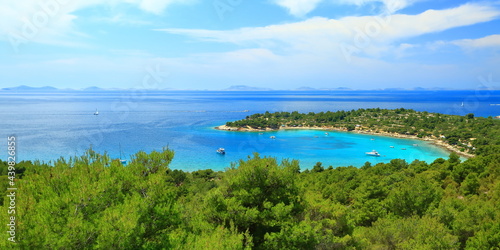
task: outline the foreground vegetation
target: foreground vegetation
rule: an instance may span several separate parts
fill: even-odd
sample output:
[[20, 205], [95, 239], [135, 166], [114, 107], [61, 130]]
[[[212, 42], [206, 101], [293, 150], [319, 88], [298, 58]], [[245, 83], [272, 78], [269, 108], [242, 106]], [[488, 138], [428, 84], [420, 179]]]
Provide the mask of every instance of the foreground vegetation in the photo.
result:
[[[178, 170], [172, 170], [167, 167], [175, 154], [166, 148], [163, 152], [137, 153], [127, 166], [91, 150], [81, 157], [67, 160], [61, 159], [50, 165], [38, 163], [22, 162], [17, 165], [16, 236], [17, 243], [7, 242], [8, 198], [4, 197], [0, 224], [4, 225], [4, 239], [0, 241], [0, 249], [498, 249], [500, 242], [500, 151], [491, 152], [461, 162], [457, 155], [453, 154], [446, 160], [440, 158], [429, 164], [417, 160], [411, 163], [396, 159], [386, 164], [371, 165], [367, 163], [361, 168], [350, 167], [324, 168], [319, 164], [301, 173], [298, 161], [285, 161], [278, 163], [275, 159], [255, 155], [239, 162], [224, 172], [202, 170], [189, 173]], [[7, 186], [6, 162], [0, 162], [3, 190]]]
[[436, 113], [420, 112], [403, 108], [392, 110], [375, 108], [377, 109], [361, 109], [349, 111], [325, 112], [316, 113], [282, 112], [258, 114], [251, 115], [242, 120], [226, 123], [226, 126], [236, 128], [263, 129], [278, 129], [282, 127], [329, 127], [351, 131], [355, 130], [378, 133], [391, 133], [401, 135], [412, 135], [421, 138], [437, 139], [455, 147], [460, 151], [472, 154], [481, 154], [489, 152], [500, 145], [500, 120], [492, 118], [474, 117], [474, 114], [467, 114], [466, 116], [448, 115]]

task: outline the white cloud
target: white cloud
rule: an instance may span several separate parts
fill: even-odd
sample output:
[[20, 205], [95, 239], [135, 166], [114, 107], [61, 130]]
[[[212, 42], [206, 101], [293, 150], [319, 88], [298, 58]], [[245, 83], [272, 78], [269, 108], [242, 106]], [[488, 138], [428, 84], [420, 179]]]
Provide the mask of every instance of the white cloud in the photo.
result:
[[308, 44], [321, 42], [326, 40], [335, 41], [349, 36], [350, 30], [341, 21], [319, 17], [315, 17], [304, 21], [294, 23], [253, 28], [243, 28], [235, 30], [225, 31], [182, 29], [159, 29], [159, 31], [164, 31], [169, 33], [185, 35], [207, 41], [233, 43], [244, 45], [247, 44], [259, 44], [265, 47], [275, 47], [284, 43], [289, 45], [302, 47]]
[[[24, 42], [33, 42], [62, 45], [75, 44], [74, 42], [68, 42], [67, 35], [84, 35], [77, 32], [74, 22], [78, 17], [74, 13], [79, 10], [94, 6], [102, 5], [111, 6], [122, 4], [132, 4], [144, 11], [155, 14], [160, 14], [173, 4], [190, 4], [197, 0], [41, 0], [24, 0], [20, 1], [4, 1], [0, 10], [0, 40], [12, 41], [13, 39], [15, 43]], [[123, 17], [118, 16], [119, 18], [112, 19], [107, 21], [121, 21], [131, 23]]]
[[492, 35], [481, 38], [475, 39], [465, 39], [457, 40], [450, 42], [450, 43], [461, 47], [467, 49], [473, 49], [494, 48], [500, 48], [500, 35], [498, 34], [494, 34], [496, 35]]
[[148, 12], [156, 14], [160, 14], [169, 6], [173, 4], [189, 4], [195, 2], [192, 0], [141, 0], [137, 1], [133, 1], [138, 3], [141, 9]]
[[[442, 86], [450, 83], [448, 87], [464, 88], [475, 79], [469, 79], [472, 71], [487, 70], [498, 72], [494, 65], [485, 61], [478, 62], [473, 65], [458, 62], [440, 63], [430, 61], [408, 63], [399, 59], [419, 54], [430, 48], [417, 44], [408, 44], [405, 39], [465, 26], [491, 21], [500, 17], [500, 11], [493, 6], [474, 4], [465, 4], [458, 7], [441, 10], [431, 10], [415, 15], [395, 14], [383, 17], [371, 16], [349, 17], [334, 19], [315, 17], [299, 22], [261, 27], [251, 27], [225, 31], [219, 30], [165, 29], [161, 31], [192, 37], [199, 40], [220, 43], [231, 43], [239, 45], [242, 49], [237, 51], [202, 55], [192, 55], [188, 62], [183, 58], [175, 59], [176, 63], [184, 64], [174, 66], [180, 74], [196, 71], [200, 81], [225, 82], [248, 84], [257, 83], [274, 88], [281, 88], [276, 83], [289, 86], [303, 86], [305, 82], [319, 82], [332, 84], [323, 87], [335, 87], [342, 86], [366, 88], [367, 81], [377, 86], [411, 88], [418, 86], [425, 87]], [[366, 34], [371, 29], [378, 24], [380, 28], [374, 36], [369, 36], [366, 45], [358, 47], [359, 53], [353, 53], [351, 63], [346, 63], [346, 59], [340, 48], [342, 44], [356, 46], [359, 33]], [[467, 41], [468, 44], [496, 44], [498, 37], [494, 36], [483, 41]], [[395, 62], [383, 61], [386, 57]]]
[[275, 0], [276, 4], [287, 9], [291, 15], [298, 16], [300, 17], [303, 16], [316, 8], [323, 0]]
[[443, 31], [449, 29], [490, 21], [500, 17], [500, 10], [492, 6], [473, 4], [465, 4], [458, 7], [442, 10], [429, 10], [416, 15], [408, 15], [396, 14], [383, 17], [375, 16], [347, 17], [339, 19], [330, 19], [319, 17], [312, 18], [299, 22], [261, 27], [244, 28], [226, 31], [210, 30], [175, 29], [164, 29], [160, 31], [190, 36], [201, 40], [217, 42], [233, 43], [245, 46], [267, 48], [276, 51], [285, 51], [293, 53], [315, 53], [319, 54], [339, 52], [339, 47], [343, 44], [356, 47], [360, 52], [378, 54], [384, 50], [389, 49], [391, 45], [405, 39], [431, 33]]
[[465, 4], [458, 7], [444, 10], [428, 10], [418, 15], [393, 15], [392, 18], [391, 23], [385, 31], [386, 35], [388, 39], [396, 39], [416, 36], [429, 33], [438, 32], [453, 28], [466, 26], [489, 21], [494, 20], [500, 17], [500, 10], [492, 6], [475, 4]]
[[396, 58], [401, 58], [406, 57], [410, 55], [412, 55], [412, 52], [410, 51], [420, 48], [420, 45], [410, 44], [406, 43], [402, 43], [393, 50]]
[[143, 19], [134, 18], [129, 16], [127, 16], [121, 13], [119, 13], [112, 16], [100, 17], [91, 18], [96, 22], [105, 22], [124, 25], [140, 26], [144, 25], [148, 25], [152, 24], [152, 22], [143, 20]]
[[274, 3], [288, 10], [290, 14], [298, 17], [302, 17], [309, 13], [318, 7], [321, 3], [325, 2], [329, 2], [334, 4], [349, 5], [364, 6], [362, 5], [372, 4], [376, 3], [381, 4], [381, 8], [385, 14], [392, 14], [413, 4], [420, 1], [426, 1], [424, 0], [335, 0], [337, 1], [329, 0], [331, 1], [325, 0], [274, 0]]
[[[477, 57], [479, 50], [496, 50], [500, 49], [500, 34], [494, 34], [483, 37], [474, 39], [470, 39], [446, 40], [439, 40], [426, 43], [421, 46], [432, 53], [435, 53], [441, 50], [446, 50], [452, 47], [457, 47], [461, 48], [464, 52], [471, 53]], [[411, 45], [416, 47], [421, 45]]]
[[384, 12], [389, 13], [394, 13], [399, 10], [403, 9], [417, 2], [424, 1], [426, 0], [339, 0], [338, 3], [343, 4], [348, 4], [352, 5], [361, 6], [369, 4], [378, 3], [382, 4], [382, 9], [384, 9]]

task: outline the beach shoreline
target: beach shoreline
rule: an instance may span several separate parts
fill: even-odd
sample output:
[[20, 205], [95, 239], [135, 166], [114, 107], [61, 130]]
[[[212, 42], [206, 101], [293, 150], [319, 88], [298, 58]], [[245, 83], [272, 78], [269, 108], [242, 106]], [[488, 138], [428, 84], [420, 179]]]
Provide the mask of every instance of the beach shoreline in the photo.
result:
[[263, 129], [258, 129], [247, 127], [246, 128], [240, 127], [230, 127], [226, 125], [222, 125], [214, 127], [214, 129], [218, 130], [238, 132], [267, 132], [283, 130], [310, 130], [333, 131], [355, 133], [369, 135], [384, 136], [396, 138], [417, 140], [424, 141], [428, 142], [449, 152], [453, 152], [460, 156], [468, 159], [474, 157], [474, 155], [469, 153], [460, 151], [461, 150], [437, 138], [426, 137], [420, 138], [416, 136], [412, 135], [406, 135], [394, 133], [385, 132], [385, 131], [380, 132], [378, 131], [376, 132], [360, 128], [350, 131], [343, 127], [332, 127], [328, 126], [316, 127], [318, 126], [310, 127], [295, 127], [283, 126], [278, 129], [267, 128]]

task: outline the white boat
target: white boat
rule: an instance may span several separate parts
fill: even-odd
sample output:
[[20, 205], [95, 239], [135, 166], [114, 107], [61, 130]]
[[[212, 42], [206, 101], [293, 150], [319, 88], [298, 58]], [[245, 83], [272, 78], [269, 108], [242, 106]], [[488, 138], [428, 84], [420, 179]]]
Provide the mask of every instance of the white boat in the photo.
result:
[[373, 152], [366, 152], [366, 155], [371, 156], [380, 157], [381, 155], [375, 150], [371, 151]]
[[215, 151], [219, 154], [225, 155], [224, 154], [226, 153], [224, 148], [220, 148]]
[[119, 157], [120, 162], [124, 165], [127, 163], [127, 160], [122, 158], [122, 155], [121, 144], [119, 144], [120, 155], [120, 159]]
[[276, 137], [274, 136], [270, 136], [270, 139], [276, 139]]
[[394, 148], [394, 146], [390, 146], [390, 148]]
[[94, 115], [99, 115], [99, 113], [97, 109], [96, 110], [94, 113]]

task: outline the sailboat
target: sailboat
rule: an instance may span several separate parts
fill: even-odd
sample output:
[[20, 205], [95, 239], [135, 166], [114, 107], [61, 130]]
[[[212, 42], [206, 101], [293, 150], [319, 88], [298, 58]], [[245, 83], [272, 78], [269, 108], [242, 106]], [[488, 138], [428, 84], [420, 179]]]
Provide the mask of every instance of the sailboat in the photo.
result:
[[97, 109], [96, 110], [94, 113], [94, 115], [99, 115], [99, 113]]
[[127, 160], [126, 159], [122, 159], [122, 155], [121, 144], [119, 144], [120, 156], [119, 161], [120, 159], [120, 161], [124, 166], [127, 162]]
[[461, 106], [462, 107], [464, 107], [464, 103], [462, 101]]

